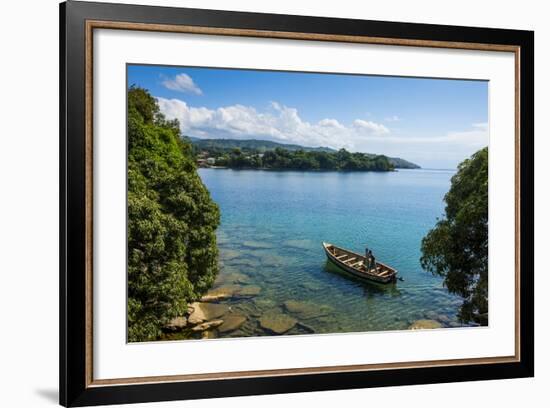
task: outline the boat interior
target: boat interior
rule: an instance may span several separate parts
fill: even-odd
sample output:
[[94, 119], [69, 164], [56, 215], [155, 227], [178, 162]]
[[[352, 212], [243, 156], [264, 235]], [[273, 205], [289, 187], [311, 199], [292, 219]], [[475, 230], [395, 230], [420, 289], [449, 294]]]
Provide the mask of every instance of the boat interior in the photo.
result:
[[374, 274], [381, 277], [385, 277], [390, 275], [394, 272], [390, 268], [376, 261], [376, 268], [372, 268], [367, 272], [366, 265], [366, 257], [343, 249], [330, 245], [326, 248], [338, 261], [356, 270], [366, 273]]

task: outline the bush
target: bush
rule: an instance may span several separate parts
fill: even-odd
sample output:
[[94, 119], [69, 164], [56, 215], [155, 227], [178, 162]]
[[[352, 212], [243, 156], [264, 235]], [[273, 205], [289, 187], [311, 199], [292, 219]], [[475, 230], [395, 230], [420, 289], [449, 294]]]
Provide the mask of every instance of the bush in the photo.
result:
[[423, 239], [421, 263], [424, 268], [434, 274], [444, 277], [444, 284], [450, 291], [463, 297], [464, 301], [460, 310], [459, 317], [463, 322], [474, 321], [484, 325], [488, 325], [488, 149], [484, 148], [461, 163], [451, 181], [451, 187], [445, 198], [446, 205], [445, 218], [438, 221], [436, 225]]
[[128, 322], [128, 340], [132, 342], [154, 340], [161, 334], [162, 327], [172, 318], [185, 312], [188, 304], [203, 295], [211, 286], [218, 272], [218, 254], [215, 231], [220, 221], [219, 211], [197, 173], [189, 144], [181, 139], [178, 121], [167, 121], [160, 112], [155, 99], [144, 89], [132, 87], [128, 91]]

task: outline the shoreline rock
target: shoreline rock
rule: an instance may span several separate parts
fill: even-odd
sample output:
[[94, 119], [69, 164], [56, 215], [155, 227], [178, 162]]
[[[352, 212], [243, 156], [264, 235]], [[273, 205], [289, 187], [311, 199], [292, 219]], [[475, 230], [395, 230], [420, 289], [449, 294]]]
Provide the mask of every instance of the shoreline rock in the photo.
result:
[[250, 298], [259, 295], [262, 289], [258, 286], [254, 285], [247, 285], [243, 286], [234, 284], [232, 285], [226, 285], [218, 287], [210, 290], [201, 298], [201, 302], [215, 302], [237, 298]]
[[242, 288], [238, 285], [224, 285], [219, 287], [211, 289], [201, 298], [201, 302], [214, 302], [228, 299], [232, 298], [235, 294], [237, 292]]
[[188, 324], [195, 325], [214, 319], [216, 319], [222, 316], [228, 312], [229, 307], [226, 305], [207, 303], [195, 302], [188, 306], [190, 310], [190, 315], [187, 320]]
[[219, 320], [214, 320], [205, 322], [197, 325], [193, 327], [192, 328], [191, 330], [195, 332], [201, 331], [205, 331], [222, 325], [224, 322], [224, 320], [218, 319]]
[[412, 323], [409, 327], [410, 330], [435, 329], [444, 327], [438, 321], [425, 319], [420, 319]]

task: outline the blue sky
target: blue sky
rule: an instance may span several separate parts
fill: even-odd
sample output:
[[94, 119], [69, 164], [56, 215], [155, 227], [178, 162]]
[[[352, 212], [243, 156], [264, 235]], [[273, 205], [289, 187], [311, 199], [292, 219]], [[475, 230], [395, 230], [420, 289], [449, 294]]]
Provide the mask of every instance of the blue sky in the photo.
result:
[[167, 117], [180, 119], [182, 134], [205, 138], [261, 139], [312, 146], [323, 146], [402, 157], [429, 168], [451, 168], [480, 148], [488, 145], [488, 82], [478, 81], [289, 72], [225, 69], [128, 65], [128, 85], [134, 84], [147, 89], [157, 98], [160, 107]]

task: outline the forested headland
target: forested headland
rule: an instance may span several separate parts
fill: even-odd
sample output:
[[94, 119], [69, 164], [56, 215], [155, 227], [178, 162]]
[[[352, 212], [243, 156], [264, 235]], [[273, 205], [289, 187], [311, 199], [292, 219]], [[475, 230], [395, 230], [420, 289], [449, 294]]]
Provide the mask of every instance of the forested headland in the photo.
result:
[[246, 152], [237, 147], [228, 151], [217, 152], [214, 162], [216, 166], [238, 169], [294, 170], [373, 171], [392, 171], [396, 168], [385, 155], [370, 155], [362, 153], [352, 153], [344, 149], [334, 152], [315, 150], [308, 151], [302, 150], [290, 150], [278, 148], [261, 153], [253, 151]]
[[417, 169], [421, 168], [416, 164], [398, 157], [391, 157], [369, 153], [352, 153], [345, 149], [335, 150], [328, 147], [311, 147], [280, 143], [267, 140], [251, 139], [244, 140], [232, 139], [202, 139], [187, 136], [186, 139], [190, 141], [199, 161], [209, 161], [208, 166], [227, 167], [237, 169], [305, 170], [383, 171], [390, 171], [396, 169]]

